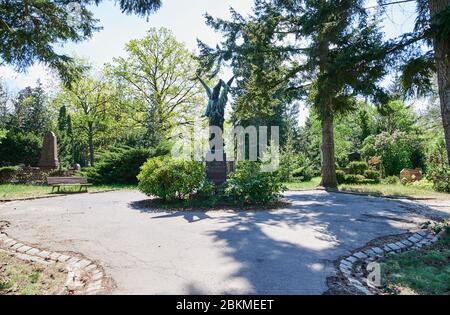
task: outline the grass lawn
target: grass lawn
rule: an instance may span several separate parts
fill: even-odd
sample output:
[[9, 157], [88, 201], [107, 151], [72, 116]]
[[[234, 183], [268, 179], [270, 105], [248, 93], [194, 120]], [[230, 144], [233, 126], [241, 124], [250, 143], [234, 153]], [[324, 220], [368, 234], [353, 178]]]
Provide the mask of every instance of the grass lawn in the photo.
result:
[[[30, 185], [14, 184], [0, 184], [0, 200], [10, 200], [26, 198], [34, 197], [47, 196], [51, 195], [52, 188], [47, 186]], [[120, 189], [135, 188], [135, 186], [127, 185], [122, 185], [116, 184], [114, 185], [109, 185], [93, 186], [88, 188], [90, 192], [94, 192], [107, 190], [114, 189]], [[61, 192], [68, 193], [77, 193], [79, 189], [76, 187], [74, 188], [69, 188], [61, 189]]]
[[[395, 196], [402, 197], [425, 198], [450, 199], [450, 194], [436, 192], [430, 188], [413, 186], [407, 186], [400, 184], [345, 184], [339, 186], [339, 190], [344, 191], [365, 193], [382, 196]], [[285, 183], [286, 187], [291, 190], [306, 189], [314, 189], [320, 185], [321, 177], [316, 177], [308, 182], [297, 182]]]
[[50, 266], [27, 262], [19, 259], [5, 252], [0, 251], [0, 295], [43, 295], [56, 294], [63, 288], [66, 278], [66, 273], [64, 270], [63, 266], [55, 265], [50, 265]]
[[450, 234], [448, 228], [445, 237], [429, 248], [397, 254], [393, 254], [388, 256], [385, 262], [382, 263], [382, 275], [386, 292], [392, 294], [409, 294], [432, 295], [450, 295]]
[[346, 184], [344, 185], [340, 185], [339, 189], [343, 191], [359, 192], [373, 194], [375, 195], [388, 196], [411, 197], [416, 198], [429, 198], [446, 199], [450, 199], [450, 194], [442, 193], [437, 192], [429, 188], [409, 186], [407, 186], [400, 184], [371, 184], [367, 185], [355, 184]]
[[305, 189], [305, 190], [309, 189], [313, 189], [320, 185], [321, 177], [316, 177], [311, 180], [312, 181], [304, 182], [289, 182], [285, 183], [285, 185], [288, 189], [292, 190]]

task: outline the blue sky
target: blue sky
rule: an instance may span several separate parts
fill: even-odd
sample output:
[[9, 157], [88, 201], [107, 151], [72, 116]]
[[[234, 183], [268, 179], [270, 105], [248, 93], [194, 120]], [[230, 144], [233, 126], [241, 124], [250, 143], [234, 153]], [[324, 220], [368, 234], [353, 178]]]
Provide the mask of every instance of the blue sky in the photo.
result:
[[[67, 44], [63, 47], [57, 48], [67, 53], [86, 58], [99, 67], [105, 63], [111, 62], [113, 58], [123, 54], [125, 44], [132, 39], [143, 37], [150, 27], [165, 27], [171, 29], [178, 40], [185, 43], [190, 50], [195, 51], [197, 47], [196, 42], [197, 38], [211, 45], [215, 45], [221, 39], [220, 34], [215, 33], [212, 29], [205, 25], [203, 16], [206, 11], [214, 17], [228, 18], [230, 6], [244, 15], [251, 12], [253, 0], [163, 0], [163, 7], [147, 19], [122, 14], [113, 1], [108, 0], [93, 8], [94, 14], [99, 20], [104, 29], [96, 34], [88, 41], [77, 44]], [[45, 66], [37, 64], [31, 67], [26, 74], [17, 74], [11, 67], [0, 67], [0, 77], [7, 85], [10, 91], [14, 92], [27, 86], [34, 86], [37, 79], [40, 79], [45, 87], [55, 86], [57, 80]], [[387, 16], [383, 25], [387, 37], [393, 37], [412, 29], [415, 17], [414, 10], [414, 4], [408, 3], [387, 7]], [[374, 0], [369, 1], [375, 3]]]

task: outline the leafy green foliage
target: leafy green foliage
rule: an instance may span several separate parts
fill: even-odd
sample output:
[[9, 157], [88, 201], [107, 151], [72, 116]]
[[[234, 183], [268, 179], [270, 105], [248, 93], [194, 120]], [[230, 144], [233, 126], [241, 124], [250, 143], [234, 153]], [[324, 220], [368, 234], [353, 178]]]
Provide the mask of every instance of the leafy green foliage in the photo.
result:
[[249, 120], [249, 116], [264, 119], [285, 104], [306, 96], [308, 102], [315, 110], [323, 124], [324, 137], [323, 141], [330, 144], [323, 147], [323, 179], [324, 185], [335, 187], [335, 158], [331, 151], [334, 146], [331, 134], [334, 116], [339, 113], [345, 113], [357, 107], [355, 96], [360, 95], [371, 96], [378, 102], [385, 102], [388, 96], [377, 84], [380, 78], [384, 76], [387, 63], [385, 57], [386, 48], [382, 40], [382, 36], [375, 22], [367, 20], [369, 15], [364, 12], [361, 1], [344, 2], [340, 1], [268, 1], [258, 0], [255, 5], [253, 14], [246, 18], [232, 10], [232, 20], [215, 19], [210, 16], [206, 17], [208, 25], [225, 35], [225, 39], [215, 50], [200, 42], [200, 48], [206, 68], [211, 68], [214, 59], [230, 61], [238, 80], [236, 114], [235, 120]]
[[278, 172], [280, 176], [283, 181], [288, 182], [295, 180], [307, 181], [311, 180], [314, 175], [314, 170], [312, 164], [309, 159], [305, 154], [301, 153], [296, 153], [292, 147], [285, 147], [281, 153], [281, 157]]
[[344, 176], [344, 180], [343, 184], [354, 184], [358, 183], [359, 179], [360, 180], [365, 178], [360, 178], [359, 175], [349, 174], [348, 174]]
[[360, 184], [364, 185], [369, 184], [378, 184], [380, 181], [380, 176], [379, 172], [373, 171], [368, 170], [364, 171], [364, 175], [356, 174], [347, 174], [343, 171], [341, 170], [337, 170], [336, 172], [338, 184], [340, 185], [349, 184]]
[[183, 43], [178, 42], [172, 32], [165, 28], [151, 28], [142, 39], [131, 40], [126, 46], [127, 57], [116, 58], [114, 64], [107, 69], [115, 81], [122, 105], [121, 110], [129, 112], [135, 122], [147, 130], [146, 136], [149, 146], [155, 146], [173, 136], [172, 131], [177, 127], [186, 125], [199, 118], [205, 102], [203, 86], [194, 78], [199, 64]]
[[428, 156], [428, 169], [426, 178], [433, 182], [433, 186], [436, 191], [445, 192], [450, 192], [450, 168], [447, 162], [447, 153], [443, 136], [441, 135], [436, 138], [432, 144]]
[[366, 170], [368, 170], [368, 165], [366, 162], [362, 161], [352, 161], [348, 166], [349, 169], [351, 174], [358, 175], [363, 175]]
[[[102, 0], [59, 1], [51, 0], [42, 0], [38, 1], [2, 1], [0, 5], [0, 40], [2, 44], [0, 50], [0, 62], [15, 66], [17, 70], [22, 71], [36, 62], [42, 62], [57, 70], [65, 81], [69, 81], [79, 74], [80, 68], [75, 65], [70, 57], [58, 53], [54, 48], [68, 41], [79, 42], [91, 38], [94, 33], [101, 29], [89, 8], [90, 4], [99, 4]], [[119, 0], [119, 4], [121, 11], [128, 14], [133, 13], [140, 15], [150, 14], [161, 6], [161, 0]]]
[[425, 164], [425, 153], [423, 144], [418, 136], [404, 132], [395, 131], [391, 134], [386, 132], [381, 133], [373, 137], [367, 137], [363, 144], [363, 155], [367, 158], [369, 158], [371, 154], [382, 157], [382, 168], [383, 166], [385, 176], [398, 175], [403, 168], [424, 168]]
[[433, 183], [433, 187], [436, 191], [441, 192], [445, 192], [450, 193], [450, 167], [449, 167], [445, 165], [433, 165], [428, 171], [427, 178], [429, 178]]
[[364, 177], [368, 179], [375, 180], [380, 180], [381, 176], [380, 172], [372, 170], [365, 170], [364, 173]]
[[61, 106], [58, 117], [58, 123], [56, 136], [58, 140], [57, 142], [58, 148], [58, 152], [60, 167], [66, 168], [70, 166], [73, 162], [73, 138], [71, 122], [70, 115], [67, 114], [67, 110], [66, 106]]
[[28, 166], [36, 166], [39, 160], [42, 143], [42, 139], [32, 133], [28, 133], [9, 131], [0, 146], [0, 158], [1, 156], [0, 165], [6, 166], [11, 165], [15, 165], [24, 164]]
[[1, 144], [3, 139], [5, 138], [7, 134], [7, 130], [1, 129], [0, 130], [0, 144]]
[[167, 149], [163, 148], [154, 149], [121, 147], [102, 152], [99, 156], [95, 166], [87, 169], [85, 172], [91, 183], [98, 184], [113, 184], [117, 183], [124, 184], [137, 184], [137, 177], [140, 171], [141, 166], [150, 158], [167, 154]]
[[396, 184], [400, 183], [400, 178], [397, 176], [390, 176], [386, 177], [383, 181], [384, 183], [389, 184]]
[[234, 172], [230, 174], [226, 184], [225, 194], [231, 202], [238, 204], [267, 204], [274, 203], [280, 200], [282, 192], [286, 189], [277, 173], [261, 172], [261, 166], [259, 162], [243, 161], [238, 164]]
[[298, 180], [305, 181], [309, 181], [313, 178], [314, 174], [313, 169], [309, 166], [304, 166], [297, 169], [292, 172], [292, 177]]
[[13, 107], [11, 112], [7, 113], [5, 119], [7, 120], [8, 128], [27, 133], [33, 133], [37, 135], [42, 136], [51, 129], [51, 117], [46, 94], [39, 81], [38, 82], [38, 86], [34, 88], [27, 87], [19, 92], [16, 98], [12, 99]]
[[166, 201], [172, 201], [176, 199], [184, 199], [192, 197], [198, 190], [202, 188], [205, 183], [206, 177], [206, 171], [204, 165], [195, 161], [179, 160], [168, 157], [158, 157], [150, 159], [144, 164], [138, 177], [140, 190], [150, 196], [156, 196]]
[[339, 184], [344, 184], [345, 182], [346, 173], [344, 171], [340, 170], [336, 170], [336, 175], [338, 183]]
[[405, 64], [401, 68], [402, 75], [400, 79], [401, 87], [403, 91], [403, 94], [411, 96], [423, 96], [428, 94], [432, 91], [433, 87], [432, 80], [433, 76], [436, 71], [434, 59], [434, 55], [430, 52], [426, 53], [428, 54], [411, 59]]

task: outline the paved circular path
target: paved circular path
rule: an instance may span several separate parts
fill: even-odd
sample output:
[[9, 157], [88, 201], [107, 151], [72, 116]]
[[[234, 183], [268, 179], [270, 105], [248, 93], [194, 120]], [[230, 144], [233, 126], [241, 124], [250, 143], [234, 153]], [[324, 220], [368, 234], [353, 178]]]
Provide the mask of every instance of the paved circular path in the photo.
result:
[[5, 230], [11, 237], [55, 251], [75, 251], [99, 262], [104, 268], [107, 275], [112, 277], [118, 287], [114, 293], [123, 294], [320, 294], [327, 290], [326, 278], [334, 273], [333, 261], [339, 257], [377, 237], [402, 233], [409, 229], [414, 229], [426, 218], [411, 211], [412, 203], [321, 191], [290, 192], [285, 195], [292, 202], [292, 206], [274, 211], [247, 211], [236, 213], [223, 211], [199, 212], [166, 212], [142, 210], [135, 203], [146, 198], [143, 194], [133, 191], [119, 191], [110, 193], [74, 195], [56, 198], [0, 204], [0, 220], [10, 221], [11, 225]]

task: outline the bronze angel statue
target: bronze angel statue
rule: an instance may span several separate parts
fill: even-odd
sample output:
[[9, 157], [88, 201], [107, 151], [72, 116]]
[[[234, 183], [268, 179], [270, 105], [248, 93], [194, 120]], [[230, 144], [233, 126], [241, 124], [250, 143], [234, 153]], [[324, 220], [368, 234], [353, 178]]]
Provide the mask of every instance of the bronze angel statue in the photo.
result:
[[209, 101], [205, 112], [202, 117], [209, 117], [209, 126], [219, 126], [223, 131], [225, 109], [228, 99], [228, 95], [230, 91], [234, 76], [226, 83], [221, 79], [217, 85], [212, 89], [199, 77], [197, 77], [198, 79], [204, 87], [208, 96]]

